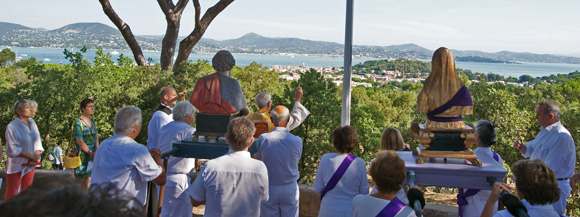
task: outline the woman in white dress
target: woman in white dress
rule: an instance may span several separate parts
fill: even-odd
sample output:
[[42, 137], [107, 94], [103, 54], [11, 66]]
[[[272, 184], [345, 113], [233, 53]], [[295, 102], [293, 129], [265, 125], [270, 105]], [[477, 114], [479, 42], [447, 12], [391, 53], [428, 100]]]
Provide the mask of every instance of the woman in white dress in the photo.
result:
[[[321, 203], [319, 217], [328, 216], [336, 217], [347, 216], [352, 216], [352, 206], [353, 198], [359, 194], [368, 194], [369, 190], [369, 184], [367, 180], [366, 169], [366, 164], [364, 160], [355, 156], [350, 153], [358, 143], [355, 129], [350, 126], [338, 126], [333, 133], [333, 144], [338, 152], [328, 153], [322, 156], [314, 182], [314, 188], [317, 193], [324, 193]], [[345, 169], [342, 176], [335, 183], [335, 187], [329, 190], [327, 188], [334, 175], [341, 167]], [[340, 165], [348, 160], [351, 164], [345, 167]]]

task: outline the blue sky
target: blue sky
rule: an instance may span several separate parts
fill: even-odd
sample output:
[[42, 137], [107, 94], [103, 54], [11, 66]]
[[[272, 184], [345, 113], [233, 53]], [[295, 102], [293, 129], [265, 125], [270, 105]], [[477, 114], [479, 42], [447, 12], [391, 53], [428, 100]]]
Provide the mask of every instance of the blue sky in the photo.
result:
[[[488, 52], [508, 51], [557, 54], [580, 54], [580, 19], [577, 15], [580, 8], [580, 1], [576, 0], [547, 1], [543, 0], [494, 0], [480, 1], [448, 0], [444, 1], [422, 0], [397, 1], [393, 0], [354, 0], [354, 30], [353, 43], [359, 45], [395, 45], [413, 43], [433, 50], [442, 46], [459, 50], [478, 50]], [[251, 32], [270, 37], [295, 37], [304, 39], [344, 43], [346, 0], [236, 0], [213, 21], [204, 37], [220, 40], [237, 38]], [[71, 23], [80, 22], [99, 22], [114, 26], [103, 13], [98, 0], [42, 0], [8, 1], [0, 1], [0, 21], [16, 23], [35, 28], [55, 29]], [[165, 30], [165, 20], [156, 0], [110, 0], [117, 13], [129, 24], [136, 35], [163, 35]], [[188, 35], [193, 28], [193, 7], [190, 2], [182, 18], [180, 35]], [[214, 4], [216, 0], [200, 0], [203, 11]]]

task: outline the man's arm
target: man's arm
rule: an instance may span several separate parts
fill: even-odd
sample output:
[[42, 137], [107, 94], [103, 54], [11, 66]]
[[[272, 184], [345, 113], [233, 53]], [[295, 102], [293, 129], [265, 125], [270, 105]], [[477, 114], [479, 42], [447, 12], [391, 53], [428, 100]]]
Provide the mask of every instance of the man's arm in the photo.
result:
[[301, 103], [302, 95], [303, 97], [303, 92], [301, 87], [298, 87], [298, 88], [295, 93], [295, 97], [296, 101], [292, 110], [289, 117], [289, 121], [287, 125], [288, 130], [290, 131], [294, 129], [300, 125], [308, 116], [310, 113]]
[[190, 196], [190, 200], [192, 205], [195, 207], [205, 204], [205, 201], [197, 201]]
[[154, 149], [150, 150], [150, 152], [151, 155], [155, 161], [157, 165], [161, 166], [162, 170], [162, 173], [152, 181], [155, 184], [160, 186], [165, 184], [166, 182], [166, 171], [162, 164], [161, 157], [162, 154], [160, 150], [158, 149]]

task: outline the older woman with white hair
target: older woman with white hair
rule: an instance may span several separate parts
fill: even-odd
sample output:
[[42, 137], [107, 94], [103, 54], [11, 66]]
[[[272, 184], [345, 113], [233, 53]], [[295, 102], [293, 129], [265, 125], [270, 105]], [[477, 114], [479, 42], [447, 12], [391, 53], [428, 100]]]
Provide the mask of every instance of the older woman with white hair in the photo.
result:
[[31, 117], [33, 113], [32, 106], [29, 101], [25, 99], [21, 99], [14, 103], [14, 110], [16, 118], [7, 125], [5, 133], [7, 162], [6, 163], [6, 181], [7, 185], [5, 199], [6, 200], [18, 194], [19, 190], [24, 190], [29, 187], [32, 183], [35, 171], [35, 166], [40, 158], [40, 155], [44, 150], [42, 146], [38, 128], [35, 122]]
[[[167, 181], [165, 188], [163, 199], [163, 207], [161, 211], [161, 216], [186, 216], [191, 215], [193, 207], [186, 191], [189, 188], [190, 178], [186, 175], [194, 170], [195, 162], [194, 158], [169, 157], [167, 164]], [[180, 101], [173, 108], [173, 121], [165, 125], [160, 129], [159, 134], [158, 148], [164, 153], [172, 149], [172, 144], [184, 140], [191, 140], [196, 129], [190, 126], [194, 122], [195, 108], [189, 101]]]
[[134, 141], [140, 132], [141, 128], [142, 118], [140, 109], [136, 107], [123, 107], [117, 111], [115, 118], [114, 131], [114, 135], [101, 143], [95, 154], [92, 173], [91, 185], [96, 184], [98, 185], [110, 183], [114, 185], [119, 189], [134, 197], [141, 204], [136, 204], [132, 202], [127, 205], [131, 206], [144, 208], [147, 192], [147, 182], [151, 181], [159, 186], [165, 184], [165, 170], [162, 166], [161, 159], [161, 152], [158, 148], [148, 151], [147, 147]]

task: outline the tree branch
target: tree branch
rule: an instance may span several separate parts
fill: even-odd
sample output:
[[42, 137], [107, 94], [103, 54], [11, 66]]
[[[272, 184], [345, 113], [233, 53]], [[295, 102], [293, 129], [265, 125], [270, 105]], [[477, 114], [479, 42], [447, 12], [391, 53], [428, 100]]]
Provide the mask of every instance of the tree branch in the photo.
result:
[[175, 13], [182, 14], [183, 11], [186, 7], [189, 1], [190, 0], [179, 0], [177, 4], [174, 9]]
[[195, 28], [200, 28], [201, 26], [200, 20], [201, 8], [199, 1], [200, 0], [193, 0], [194, 7], [195, 11]]
[[143, 55], [142, 50], [135, 38], [128, 24], [125, 23], [116, 13], [110, 4], [109, 0], [99, 0], [102, 6], [104, 12], [115, 25], [121, 32], [123, 37], [132, 51], [136, 62], [138, 65], [142, 66], [146, 65], [146, 61]]

